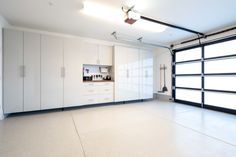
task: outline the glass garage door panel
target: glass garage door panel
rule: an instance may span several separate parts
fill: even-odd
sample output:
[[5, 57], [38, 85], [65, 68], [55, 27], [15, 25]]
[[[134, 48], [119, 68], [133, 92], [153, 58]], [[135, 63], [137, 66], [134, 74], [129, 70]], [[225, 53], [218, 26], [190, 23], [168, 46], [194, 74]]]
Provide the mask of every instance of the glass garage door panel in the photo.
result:
[[201, 74], [201, 62], [194, 62], [192, 63], [176, 64], [176, 74]]
[[216, 60], [210, 61], [206, 61], [205, 64], [205, 73], [235, 73], [236, 71], [236, 58], [229, 58], [227, 59]]
[[200, 91], [194, 90], [178, 89], [176, 89], [176, 99], [186, 101], [198, 103], [201, 103], [201, 97], [202, 99], [201, 95], [201, 91], [199, 90]]
[[236, 76], [205, 76], [205, 89], [221, 90], [230, 91], [236, 91]]
[[205, 104], [208, 105], [219, 107], [230, 109], [236, 110], [236, 94], [223, 93], [211, 92], [205, 92]]
[[210, 45], [205, 47], [205, 58], [216, 57], [220, 56], [224, 56], [229, 55], [236, 54], [236, 40], [231, 40], [233, 41], [229, 41], [221, 43]]
[[201, 77], [199, 76], [177, 76], [176, 79], [176, 87], [181, 87], [196, 88], [201, 88]]
[[188, 50], [184, 51], [181, 51], [176, 53], [176, 62], [186, 61], [191, 60], [201, 59], [201, 48], [196, 48]]

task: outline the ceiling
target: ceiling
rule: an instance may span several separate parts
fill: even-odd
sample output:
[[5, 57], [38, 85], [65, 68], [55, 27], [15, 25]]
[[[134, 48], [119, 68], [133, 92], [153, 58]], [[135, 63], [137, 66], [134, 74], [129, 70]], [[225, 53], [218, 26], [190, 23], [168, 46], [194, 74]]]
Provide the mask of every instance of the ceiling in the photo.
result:
[[[133, 28], [126, 24], [121, 24], [99, 19], [86, 15], [81, 12], [82, 5], [84, 0], [0, 0], [0, 13], [11, 25], [30, 28], [43, 30], [89, 37], [106, 40], [112, 40], [113, 38], [110, 34], [114, 31], [128, 36], [133, 39], [136, 39], [142, 36], [144, 41], [154, 43], [162, 43], [169, 44], [181, 40], [194, 37], [194, 34], [171, 28], [167, 28], [163, 33], [155, 33]], [[236, 4], [236, 0], [182, 0], [131, 0], [136, 4], [137, 8], [141, 13], [141, 15], [191, 29], [204, 33], [230, 26], [236, 24], [236, 13], [235, 8]], [[120, 9], [125, 0], [87, 0], [89, 1], [93, 1], [115, 8]]]

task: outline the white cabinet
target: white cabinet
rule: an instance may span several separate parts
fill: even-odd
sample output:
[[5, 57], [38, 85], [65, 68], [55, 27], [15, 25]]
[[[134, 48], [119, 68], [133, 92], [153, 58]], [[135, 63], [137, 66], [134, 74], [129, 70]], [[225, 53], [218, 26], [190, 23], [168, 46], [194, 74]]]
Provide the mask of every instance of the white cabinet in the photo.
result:
[[143, 50], [135, 48], [132, 48], [120, 46], [115, 46], [114, 58], [115, 74], [115, 100], [116, 102], [142, 99], [148, 99], [153, 97], [153, 58], [152, 53], [147, 50]]
[[138, 100], [139, 98], [140, 90], [139, 86], [140, 82], [140, 78], [139, 74], [140, 70], [139, 51], [138, 49], [126, 47], [118, 46], [115, 47], [114, 57], [115, 63], [114, 62], [115, 70], [115, 82], [116, 80], [115, 87], [115, 101], [121, 101]]
[[127, 72], [128, 67], [126, 57], [123, 56], [126, 56], [126, 51], [124, 47], [119, 46], [115, 46], [114, 51], [114, 63], [115, 81], [115, 101], [117, 102], [122, 101], [126, 101], [127, 99], [127, 95], [126, 95], [128, 92], [127, 86], [128, 82], [127, 78], [128, 76], [128, 70]]
[[42, 35], [41, 38], [41, 109], [47, 109], [58, 108], [63, 107], [63, 79], [64, 75], [63, 60], [63, 38], [58, 37], [54, 36]]
[[80, 49], [81, 47], [81, 52], [83, 55], [82, 59], [83, 58], [82, 62], [83, 64], [94, 65], [112, 65], [113, 48], [112, 46], [100, 45], [92, 43], [85, 42], [81, 42]]
[[81, 52], [83, 55], [83, 61], [82, 59], [83, 64], [87, 64], [94, 65], [99, 64], [98, 55], [98, 50], [99, 46], [96, 44], [86, 42], [82, 42], [81, 45]]
[[112, 60], [113, 58], [113, 48], [112, 46], [100, 45], [99, 46], [99, 52], [97, 53], [99, 53], [98, 57], [99, 55], [98, 61], [99, 59], [99, 64], [102, 65], [107, 65], [112, 66], [113, 64]]
[[7, 113], [22, 112], [23, 110], [23, 32], [12, 30], [6, 30], [5, 28], [4, 33], [4, 53], [3, 57], [4, 61], [3, 72], [3, 80], [4, 84], [3, 93], [4, 113], [7, 114]]
[[153, 53], [151, 51], [147, 50], [142, 50], [141, 48], [140, 52], [141, 68], [141, 82], [140, 87], [141, 91], [140, 96], [141, 99], [149, 99], [153, 98]]
[[127, 49], [126, 51], [127, 53], [125, 57], [127, 58], [127, 82], [127, 90], [128, 88], [127, 97], [128, 95], [127, 99], [130, 100], [138, 100], [139, 98], [139, 92], [140, 92], [139, 88], [140, 78], [139, 74], [140, 70], [139, 51], [138, 49], [132, 48], [125, 48]]
[[64, 88], [64, 107], [77, 106], [81, 105], [82, 103], [82, 97], [81, 92], [82, 94], [83, 76], [83, 69], [82, 60], [83, 56], [81, 52], [81, 41], [77, 39], [71, 38], [65, 38], [64, 43], [64, 63], [65, 69]]
[[113, 102], [114, 100], [114, 96], [113, 92], [114, 88], [114, 83], [112, 82], [93, 82], [89, 83], [84, 83], [83, 86], [83, 95], [82, 100], [84, 105], [91, 104], [95, 104], [104, 103]]
[[39, 34], [31, 33], [24, 32], [24, 81], [24, 111], [29, 111], [40, 110], [40, 36]]
[[40, 110], [40, 34], [29, 33], [13, 30], [9, 30], [5, 29], [4, 32], [4, 93], [4, 112], [5, 114], [25, 111], [29, 111]]

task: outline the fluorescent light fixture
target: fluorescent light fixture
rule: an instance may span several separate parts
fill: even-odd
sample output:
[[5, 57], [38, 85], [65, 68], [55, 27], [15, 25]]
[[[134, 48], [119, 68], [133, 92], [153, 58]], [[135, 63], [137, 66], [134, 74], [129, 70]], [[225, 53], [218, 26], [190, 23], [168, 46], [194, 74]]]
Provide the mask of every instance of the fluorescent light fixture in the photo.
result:
[[166, 26], [156, 23], [141, 19], [137, 21], [132, 25], [132, 26], [136, 28], [141, 29], [148, 31], [155, 32], [162, 32], [166, 30], [167, 26]]
[[161, 32], [165, 30], [166, 28], [166, 26], [158, 24], [141, 19], [140, 20], [140, 15], [130, 12], [130, 15], [127, 15], [134, 18], [138, 20], [132, 25], [127, 24], [124, 22], [125, 18], [125, 14], [122, 10], [121, 8], [113, 8], [105, 5], [101, 5], [101, 4], [89, 1], [85, 1], [84, 4], [82, 11], [84, 14], [98, 18], [104, 20], [108, 21], [122, 25], [127, 26], [129, 25], [129, 28], [135, 28], [146, 31], [153, 32]]
[[124, 18], [124, 14], [122, 10], [120, 9], [112, 8], [108, 6], [102, 5], [98, 3], [87, 1], [86, 2], [85, 0], [84, 5], [82, 12], [87, 15], [88, 15], [101, 19], [108, 21], [114, 22], [117, 23], [123, 23]]

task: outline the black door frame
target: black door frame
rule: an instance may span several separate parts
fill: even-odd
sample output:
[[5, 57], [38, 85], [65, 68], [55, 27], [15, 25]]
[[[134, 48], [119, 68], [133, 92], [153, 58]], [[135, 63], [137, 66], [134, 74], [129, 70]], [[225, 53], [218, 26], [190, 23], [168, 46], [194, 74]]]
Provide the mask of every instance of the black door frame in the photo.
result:
[[[236, 91], [215, 90], [211, 89], [205, 89], [205, 79], [204, 81], [205, 76], [236, 76], [236, 72], [234, 73], [213, 73], [215, 74], [209, 73], [205, 73], [205, 62], [210, 60], [221, 59], [225, 59], [235, 57], [236, 59], [236, 52], [232, 55], [219, 56], [217, 57], [205, 58], [205, 47], [211, 45], [228, 41], [235, 40], [236, 40], [236, 37], [230, 37], [230, 38], [218, 40], [213, 42], [205, 43], [200, 45], [194, 46], [189, 46], [184, 48], [176, 49], [173, 50], [172, 63], [172, 95], [174, 99], [175, 102], [199, 107], [228, 113], [235, 114], [236, 114], [236, 110], [220, 107], [214, 106], [207, 104], [205, 104], [205, 96], [204, 92], [207, 91], [214, 92], [227, 93], [231, 93], [236, 94]], [[197, 90], [201, 90], [202, 98], [201, 103], [197, 103], [186, 101], [176, 99], [176, 89], [182, 89]], [[201, 88], [190, 88], [180, 87], [176, 87], [176, 76], [201, 76]], [[176, 64], [187, 63], [191, 63], [193, 62], [201, 62], [201, 74], [186, 74], [176, 75]], [[176, 53], [187, 50], [193, 49], [196, 48], [201, 48], [202, 53], [201, 55], [201, 59], [191, 60], [179, 62], [176, 62]]]

